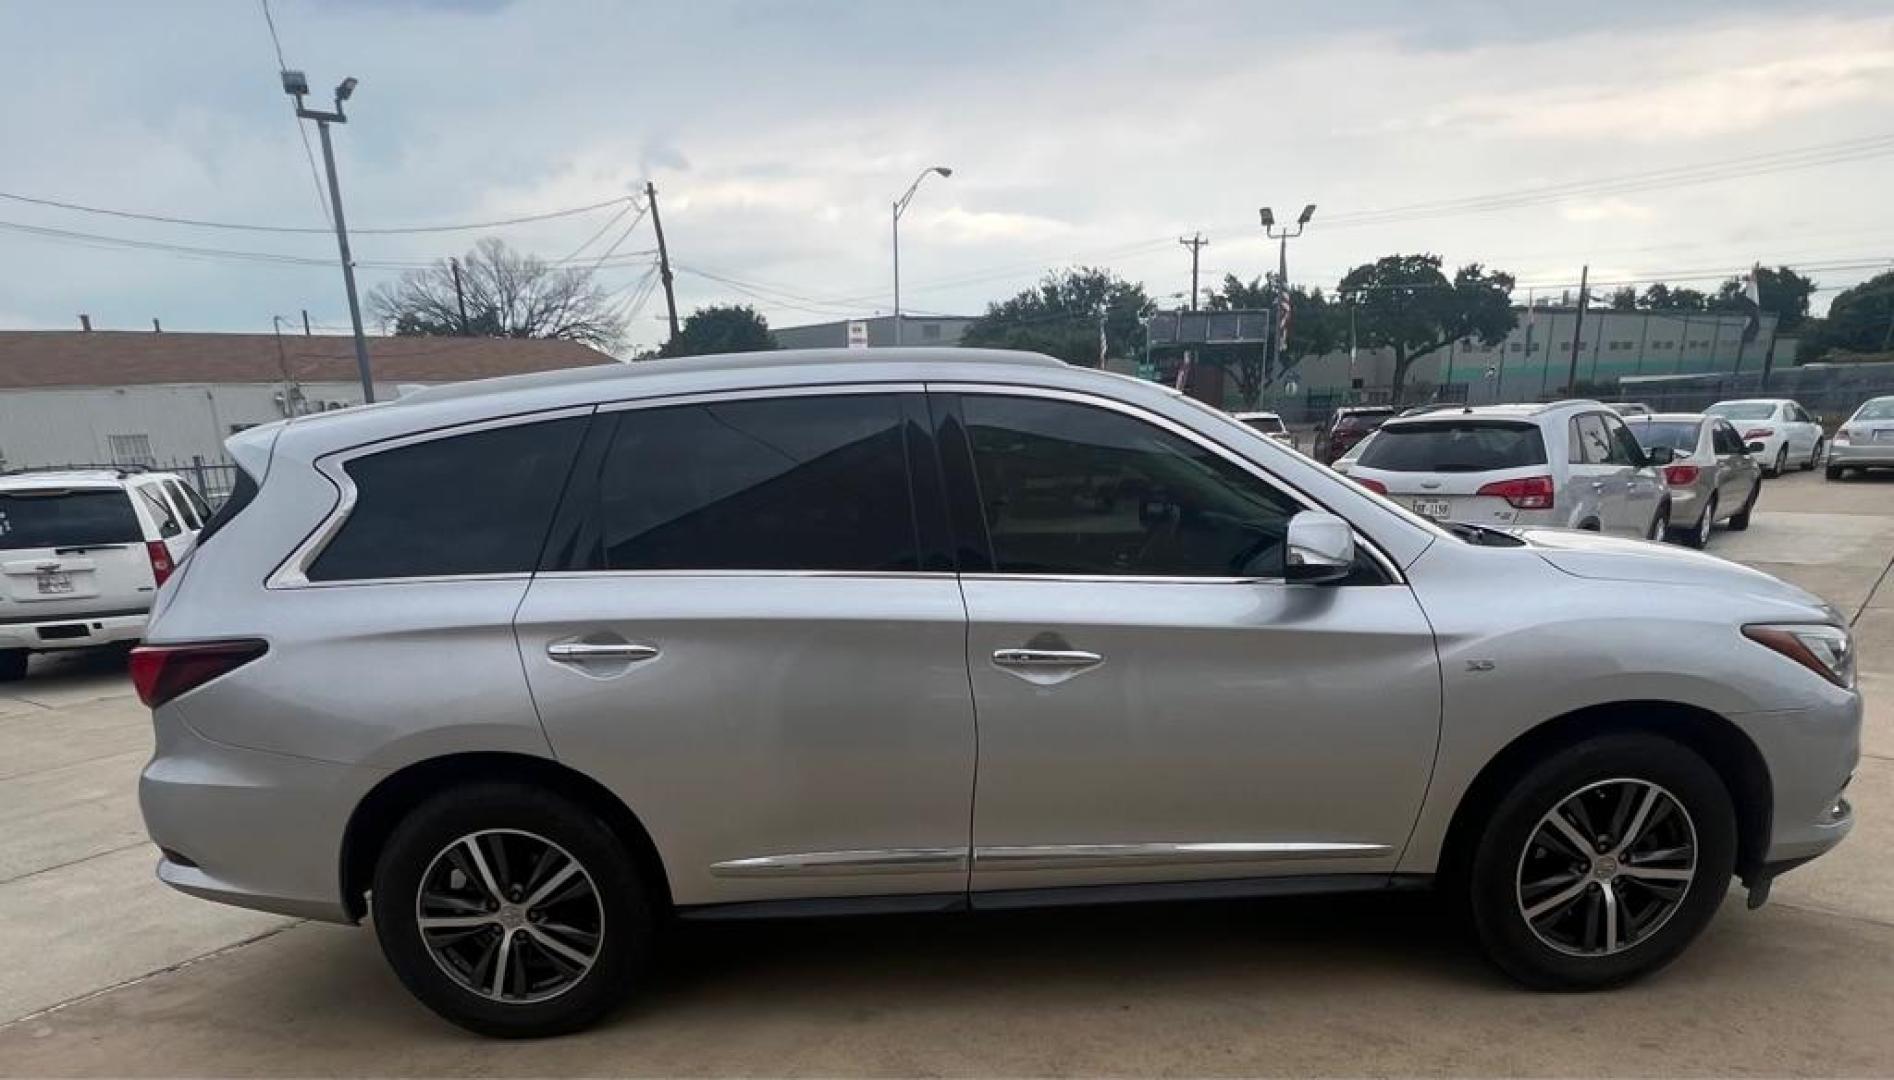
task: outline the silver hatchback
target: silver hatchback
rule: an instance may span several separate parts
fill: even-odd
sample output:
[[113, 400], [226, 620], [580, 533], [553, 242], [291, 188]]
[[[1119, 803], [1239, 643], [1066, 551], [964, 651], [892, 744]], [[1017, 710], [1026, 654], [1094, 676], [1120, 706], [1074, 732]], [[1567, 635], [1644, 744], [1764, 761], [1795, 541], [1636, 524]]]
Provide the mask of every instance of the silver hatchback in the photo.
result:
[[1828, 850], [1847, 834], [1861, 717], [1846, 620], [1800, 588], [1699, 553], [1586, 533], [1435, 526], [1220, 413], [1155, 385], [1021, 354], [912, 349], [895, 358], [840, 350], [659, 361], [421, 391], [396, 402], [287, 421], [230, 440], [246, 478], [161, 594], [133, 674], [158, 734], [140, 798], [165, 883], [213, 900], [348, 924], [369, 916], [392, 967], [421, 1001], [452, 1021], [491, 1035], [542, 1035], [588, 1024], [639, 981], [653, 937], [669, 920], [1013, 908], [1045, 904], [1450, 886], [1496, 966], [1536, 988], [1600, 988], [1675, 958], [1716, 913], [1734, 874], [1760, 902], [1775, 874]]

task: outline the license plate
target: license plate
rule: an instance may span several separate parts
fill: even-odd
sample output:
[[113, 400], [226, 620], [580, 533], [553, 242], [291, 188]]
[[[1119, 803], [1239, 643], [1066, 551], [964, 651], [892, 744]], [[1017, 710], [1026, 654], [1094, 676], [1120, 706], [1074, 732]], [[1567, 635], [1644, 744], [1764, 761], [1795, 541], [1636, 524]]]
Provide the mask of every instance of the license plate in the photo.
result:
[[1412, 505], [1414, 512], [1422, 516], [1438, 520], [1444, 520], [1450, 516], [1451, 504], [1444, 500], [1417, 500]]
[[46, 595], [71, 593], [74, 589], [68, 572], [40, 572], [36, 576], [38, 594]]

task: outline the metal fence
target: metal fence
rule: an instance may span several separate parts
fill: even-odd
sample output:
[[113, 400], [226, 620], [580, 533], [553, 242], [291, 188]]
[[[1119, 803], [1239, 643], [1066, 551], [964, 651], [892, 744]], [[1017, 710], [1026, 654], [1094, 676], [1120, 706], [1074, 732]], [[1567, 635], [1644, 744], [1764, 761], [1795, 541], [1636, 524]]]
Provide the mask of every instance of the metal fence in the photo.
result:
[[1832, 429], [1869, 398], [1894, 395], [1894, 363], [1869, 363], [1861, 364], [1815, 364], [1772, 371], [1766, 385], [1759, 373], [1629, 377], [1619, 380], [1618, 397], [1644, 403], [1659, 411], [1699, 411], [1720, 400], [1750, 397], [1792, 398], [1812, 413], [1821, 414]]

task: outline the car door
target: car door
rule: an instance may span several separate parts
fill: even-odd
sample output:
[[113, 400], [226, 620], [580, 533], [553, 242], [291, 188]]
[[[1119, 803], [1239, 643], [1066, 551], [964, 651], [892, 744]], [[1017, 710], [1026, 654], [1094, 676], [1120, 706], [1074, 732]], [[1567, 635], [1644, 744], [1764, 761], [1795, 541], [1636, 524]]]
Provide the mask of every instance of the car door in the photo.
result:
[[1583, 413], [1570, 419], [1568, 427], [1570, 491], [1557, 493], [1556, 501], [1569, 494], [1575, 507], [1569, 518], [1562, 518], [1574, 527], [1585, 527], [1589, 520], [1601, 531], [1618, 531], [1624, 515], [1623, 505], [1625, 488], [1622, 470], [1610, 461], [1616, 450], [1601, 413]]
[[999, 905], [1057, 887], [1391, 872], [1424, 794], [1440, 721], [1439, 665], [1429, 626], [1410, 591], [1366, 552], [1356, 578], [1337, 587], [1290, 586], [1281, 581], [1285, 524], [1305, 503], [1248, 462], [1185, 429], [1124, 406], [1082, 396], [977, 386], [932, 393], [952, 500], [969, 624], [969, 664], [979, 720], [979, 778], [973, 817], [975, 905]]
[[1604, 413], [1601, 417], [1611, 441], [1608, 461], [1614, 470], [1618, 494], [1616, 511], [1607, 510], [1608, 528], [1626, 535], [1641, 537], [1649, 535], [1665, 493], [1665, 482], [1658, 468], [1651, 464], [1633, 434], [1616, 414]]
[[1717, 488], [1720, 506], [1730, 513], [1735, 513], [1749, 497], [1754, 485], [1760, 481], [1760, 468], [1748, 453], [1739, 434], [1727, 420], [1716, 418], [1712, 421], [1712, 446], [1718, 466]]
[[[515, 619], [521, 658], [553, 751], [616, 791], [652, 836], [677, 904], [890, 894], [965, 894], [975, 750], [974, 714], [967, 675], [965, 611], [948, 552], [924, 399], [917, 386], [718, 395], [601, 408], [580, 457], [545, 558]], [[909, 459], [930, 463], [909, 476]]]

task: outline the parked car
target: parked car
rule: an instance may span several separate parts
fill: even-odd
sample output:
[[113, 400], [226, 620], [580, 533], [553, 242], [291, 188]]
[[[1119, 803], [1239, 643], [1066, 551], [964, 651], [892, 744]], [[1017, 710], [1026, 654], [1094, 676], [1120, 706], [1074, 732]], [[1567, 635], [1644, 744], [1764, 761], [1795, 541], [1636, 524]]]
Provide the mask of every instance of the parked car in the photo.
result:
[[[600, 1016], [638, 978], [666, 920], [1004, 908], [1057, 903], [1448, 886], [1496, 965], [1532, 987], [1597, 989], [1670, 962], [1717, 913], [1734, 874], [1760, 903], [1777, 873], [1832, 848], [1847, 833], [1862, 711], [1846, 618], [1796, 586], [1699, 553], [1560, 530], [1441, 528], [1168, 389], [1023, 354], [913, 348], [894, 362], [864, 351], [769, 352], [610, 366], [423, 390], [390, 403], [252, 428], [228, 443], [246, 479], [217, 526], [165, 586], [132, 672], [157, 730], [140, 800], [165, 883], [203, 898], [345, 924], [367, 916], [402, 982], [438, 1013], [477, 1032], [521, 1036], [572, 1030]], [[1605, 412], [1584, 404], [1518, 418], [1562, 454], [1566, 420]]]
[[1625, 418], [1653, 415], [1653, 411], [1649, 405], [1643, 403], [1620, 401], [1606, 401], [1600, 403]]
[[1731, 530], [1747, 530], [1761, 487], [1761, 470], [1735, 429], [1726, 418], [1686, 413], [1668, 413], [1627, 417], [1626, 424], [1647, 453], [1664, 447], [1675, 456], [1662, 470], [1671, 500], [1671, 538], [1698, 549], [1706, 546], [1716, 522], [1727, 520]]
[[25, 678], [30, 654], [135, 642], [142, 637], [155, 592], [188, 553], [210, 510], [185, 479], [172, 474], [115, 468], [107, 469], [21, 471], [0, 475], [0, 682]]
[[1324, 464], [1331, 463], [1343, 457], [1347, 451], [1395, 414], [1396, 410], [1385, 406], [1350, 406], [1336, 409], [1317, 433], [1315, 458]]
[[1288, 431], [1278, 413], [1264, 411], [1233, 413], [1234, 419], [1278, 442], [1293, 449], [1295, 445], [1294, 435]]
[[1663, 538], [1671, 517], [1670, 502], [1660, 468], [1669, 463], [1669, 450], [1644, 452], [1621, 418], [1595, 401], [1570, 401], [1547, 404], [1482, 406], [1387, 421], [1346, 470], [1350, 478], [1427, 518], [1503, 528], [1545, 524], [1655, 539]]
[[1745, 399], [1719, 402], [1705, 410], [1706, 414], [1724, 416], [1737, 428], [1750, 452], [1762, 462], [1765, 476], [1781, 476], [1794, 461], [1805, 471], [1812, 469], [1821, 461], [1826, 444], [1822, 423], [1791, 399]]
[[1861, 405], [1837, 430], [1828, 450], [1826, 479], [1841, 480], [1849, 469], [1894, 468], [1894, 396], [1872, 398]]

